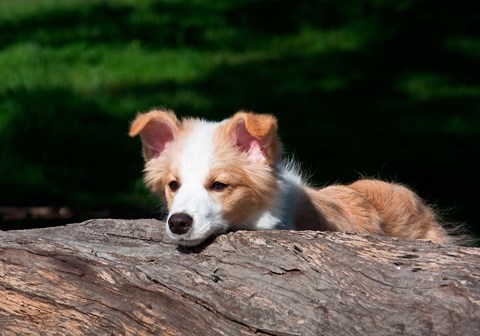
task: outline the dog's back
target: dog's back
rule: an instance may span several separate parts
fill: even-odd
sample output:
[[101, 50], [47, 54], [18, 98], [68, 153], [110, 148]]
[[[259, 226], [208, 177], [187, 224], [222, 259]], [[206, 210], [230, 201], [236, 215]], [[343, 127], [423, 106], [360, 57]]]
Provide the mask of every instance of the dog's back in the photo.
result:
[[320, 189], [306, 188], [303, 199], [299, 206], [296, 226], [302, 229], [319, 229], [335, 231], [346, 231], [378, 234], [408, 239], [427, 239], [437, 243], [445, 243], [449, 240], [447, 233], [438, 222], [436, 215], [416, 194], [409, 189], [399, 184], [389, 183], [378, 180], [363, 179], [348, 185], [335, 185]]

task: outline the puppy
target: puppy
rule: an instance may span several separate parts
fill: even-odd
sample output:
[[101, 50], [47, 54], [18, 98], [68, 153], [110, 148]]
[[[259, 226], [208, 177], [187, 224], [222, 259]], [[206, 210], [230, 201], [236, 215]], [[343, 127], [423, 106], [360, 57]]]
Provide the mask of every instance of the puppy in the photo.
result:
[[334, 185], [324, 188], [313, 188], [306, 184], [294, 164], [282, 161], [282, 145], [277, 134], [277, 121], [274, 116], [240, 111], [227, 120], [213, 122], [191, 118], [179, 120], [171, 110], [153, 110], [137, 116], [132, 122], [129, 136], [141, 136], [145, 162], [144, 181], [151, 190], [165, 200], [169, 210], [166, 229], [168, 236], [181, 245], [192, 246], [199, 244], [210, 236], [222, 233], [230, 229], [237, 230], [281, 229], [296, 230], [321, 230], [377, 234], [409, 239], [427, 239], [437, 243], [446, 243], [449, 239], [447, 233], [439, 224], [435, 214], [416, 194], [404, 186], [371, 179], [359, 180], [349, 185]]

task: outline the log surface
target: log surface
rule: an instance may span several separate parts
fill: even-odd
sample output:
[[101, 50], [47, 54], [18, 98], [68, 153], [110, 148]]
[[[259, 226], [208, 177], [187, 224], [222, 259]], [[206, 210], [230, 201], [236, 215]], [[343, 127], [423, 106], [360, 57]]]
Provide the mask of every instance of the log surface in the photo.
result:
[[164, 236], [164, 223], [152, 219], [130, 220], [99, 219], [63, 227], [18, 231], [0, 232], [0, 335], [43, 334], [48, 335], [358, 335], [480, 335], [480, 249], [454, 246], [442, 246], [423, 241], [403, 241], [390, 238], [337, 233], [276, 231], [236, 232], [220, 236], [203, 248], [189, 249], [179, 248]]

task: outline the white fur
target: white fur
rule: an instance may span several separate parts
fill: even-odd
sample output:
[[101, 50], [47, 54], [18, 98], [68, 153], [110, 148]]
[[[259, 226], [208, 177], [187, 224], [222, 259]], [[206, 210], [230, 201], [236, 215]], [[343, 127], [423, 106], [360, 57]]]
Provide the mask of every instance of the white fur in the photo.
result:
[[294, 210], [297, 205], [297, 195], [301, 188], [303, 182], [297, 166], [293, 161], [285, 161], [278, 166], [277, 187], [277, 191], [271, 207], [252, 215], [250, 219], [246, 222], [244, 227], [236, 227], [236, 229], [251, 229], [255, 230], [268, 229], [294, 230]]
[[213, 134], [219, 123], [199, 121], [194, 127], [186, 139], [185, 145], [181, 148], [179, 153], [180, 187], [174, 196], [168, 219], [172, 215], [178, 213], [185, 213], [193, 218], [193, 224], [188, 232], [180, 235], [172, 233], [168, 225], [166, 229], [169, 236], [180, 244], [191, 246], [198, 244], [212, 235], [225, 232], [230, 228], [238, 230], [245, 229], [249, 230], [266, 229], [281, 229], [294, 230], [294, 210], [296, 206], [297, 194], [302, 184], [302, 179], [295, 164], [291, 161], [280, 164], [277, 168], [277, 191], [271, 206], [253, 214], [245, 221], [232, 227], [222, 216], [222, 205], [214, 201], [205, 185], [215, 158]]
[[213, 136], [214, 130], [218, 123], [199, 121], [194, 128], [186, 140], [186, 142], [180, 153], [179, 168], [180, 188], [176, 193], [170, 210], [169, 217], [173, 214], [180, 213], [185, 213], [193, 218], [193, 223], [191, 229], [186, 233], [181, 235], [173, 234], [167, 225], [167, 234], [172, 238], [179, 241], [182, 245], [195, 245], [206, 239], [210, 235], [223, 232], [228, 229], [228, 224], [222, 217], [222, 206], [213, 200], [206, 189], [205, 184], [209, 174], [214, 157], [214, 149]]

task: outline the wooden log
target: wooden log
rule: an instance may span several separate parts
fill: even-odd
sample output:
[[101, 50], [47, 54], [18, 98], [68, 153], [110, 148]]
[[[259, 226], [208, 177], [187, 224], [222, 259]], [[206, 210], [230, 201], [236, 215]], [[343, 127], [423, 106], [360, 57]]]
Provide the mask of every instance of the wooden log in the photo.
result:
[[99, 219], [63, 227], [18, 231], [0, 232], [0, 335], [42, 334], [46, 335], [269, 335], [480, 335], [480, 249], [454, 246], [442, 246], [423, 241], [403, 241], [391, 238], [337, 233], [276, 231], [237, 232], [219, 236], [209, 244], [195, 249], [178, 248], [164, 236], [164, 223], [154, 220], [127, 220]]

